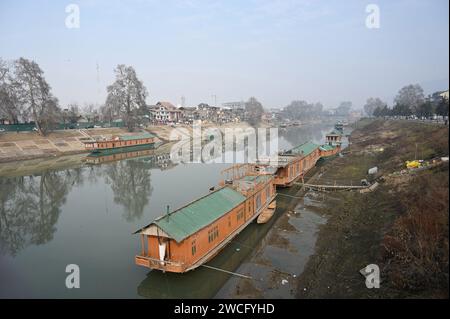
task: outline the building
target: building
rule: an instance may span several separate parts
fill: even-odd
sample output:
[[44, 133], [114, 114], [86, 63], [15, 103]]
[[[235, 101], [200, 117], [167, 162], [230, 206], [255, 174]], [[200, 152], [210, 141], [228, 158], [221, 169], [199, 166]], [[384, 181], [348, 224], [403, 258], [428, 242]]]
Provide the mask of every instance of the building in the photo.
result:
[[444, 99], [449, 100], [449, 90], [447, 90], [442, 92], [438, 95]]
[[169, 112], [165, 106], [161, 104], [155, 104], [157, 105], [153, 105], [149, 106], [150, 118], [154, 125], [155, 124], [165, 124], [170, 121], [169, 120]]
[[177, 123], [181, 121], [182, 119], [182, 111], [175, 107], [172, 103], [164, 101], [159, 101], [161, 102], [157, 102], [156, 106], [158, 107], [161, 113], [162, 114], [163, 114], [166, 121], [167, 122]]
[[230, 102], [222, 103], [222, 107], [225, 108], [229, 108], [233, 110], [242, 109], [242, 110], [245, 109], [245, 103], [244, 101], [241, 101], [237, 102]]

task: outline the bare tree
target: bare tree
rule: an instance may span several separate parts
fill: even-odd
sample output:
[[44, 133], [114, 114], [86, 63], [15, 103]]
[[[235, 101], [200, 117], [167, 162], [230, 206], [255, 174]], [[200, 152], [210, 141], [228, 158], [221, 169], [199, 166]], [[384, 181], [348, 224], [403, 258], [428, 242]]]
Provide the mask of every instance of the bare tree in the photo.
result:
[[50, 92], [51, 88], [44, 78], [44, 73], [36, 62], [28, 60], [24, 58], [20, 58], [15, 61], [14, 80], [14, 85], [17, 89], [19, 100], [24, 109], [25, 115], [29, 115], [34, 121], [39, 133], [43, 136], [47, 132], [58, 119], [59, 113], [58, 101]]
[[372, 116], [374, 112], [377, 108], [381, 109], [387, 104], [378, 98], [374, 98], [370, 97], [372, 98], [368, 98], [366, 103], [364, 106], [364, 110], [368, 116]]
[[80, 109], [78, 104], [76, 103], [72, 103], [68, 105], [68, 119], [69, 123], [76, 123], [78, 120], [80, 116]]
[[245, 104], [245, 109], [247, 116], [247, 120], [250, 125], [254, 126], [260, 123], [262, 115], [264, 112], [263, 106], [262, 105], [255, 97], [251, 97]]
[[398, 93], [395, 99], [395, 103], [399, 105], [403, 105], [409, 107], [411, 112], [415, 114], [419, 111], [420, 106], [424, 103], [424, 92], [422, 88], [418, 83], [414, 85], [409, 85], [402, 88]]
[[146, 106], [145, 100], [147, 96], [147, 91], [143, 83], [139, 80], [133, 67], [119, 64], [115, 70], [116, 79], [114, 83], [107, 87], [108, 95], [106, 101], [106, 107], [110, 107], [114, 111], [120, 114], [129, 131], [133, 130], [137, 121], [137, 110], [142, 107]]
[[4, 60], [0, 59], [0, 117], [8, 119], [11, 122], [17, 122], [20, 115], [20, 105], [18, 100], [17, 91], [16, 91], [12, 81], [12, 73], [11, 75], [12, 66]]

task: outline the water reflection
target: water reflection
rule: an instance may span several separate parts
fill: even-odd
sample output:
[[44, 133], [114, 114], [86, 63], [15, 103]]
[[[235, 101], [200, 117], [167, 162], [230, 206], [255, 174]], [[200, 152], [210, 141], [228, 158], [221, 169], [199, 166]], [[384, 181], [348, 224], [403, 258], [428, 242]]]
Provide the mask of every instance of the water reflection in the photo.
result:
[[67, 196], [74, 186], [82, 186], [86, 182], [90, 184], [97, 183], [99, 179], [104, 178], [106, 184], [110, 186], [114, 196], [114, 202], [124, 207], [123, 217], [125, 221], [131, 222], [143, 216], [144, 208], [148, 205], [153, 189], [151, 182], [151, 169], [157, 168], [166, 169], [173, 167], [168, 153], [146, 153], [139, 157], [133, 156], [133, 159], [121, 161], [108, 161], [108, 165], [94, 165], [82, 167], [68, 168], [64, 170], [50, 170], [42, 171], [35, 175], [10, 177], [0, 177], [0, 253], [14, 256], [29, 245], [41, 245], [51, 241], [56, 230], [56, 224], [61, 213], [61, 208], [65, 204]]
[[[133, 264], [133, 256], [139, 249], [139, 240], [130, 234], [139, 227], [149, 222], [165, 209], [167, 203], [178, 207], [200, 196], [219, 179], [222, 165], [190, 164], [176, 166], [170, 160], [170, 144], [154, 150], [131, 154], [123, 153], [107, 157], [88, 157], [84, 154], [57, 158], [33, 160], [16, 163], [0, 164], [0, 272], [11, 280], [11, 284], [0, 285], [0, 296], [65, 297], [112, 297], [116, 298], [143, 297], [213, 297], [229, 278], [228, 274], [202, 267], [190, 273], [179, 275], [153, 271], [149, 272]], [[250, 225], [230, 244], [208, 264], [212, 266], [232, 271], [236, 269], [265, 236], [272, 223], [262, 225]], [[329, 125], [322, 130], [321, 126], [291, 128], [280, 133], [280, 147], [287, 149], [311, 139], [320, 142], [333, 125]], [[69, 263], [78, 263], [84, 270], [84, 288], [75, 292], [66, 290], [64, 284], [64, 268]], [[33, 272], [29, 271], [29, 265], [33, 265]], [[195, 175], [195, 184], [191, 182]]]
[[14, 178], [10, 178], [0, 179], [0, 250], [13, 256], [26, 247], [31, 244], [39, 245], [47, 243], [52, 239], [56, 229], [55, 225], [61, 212], [61, 206], [65, 203], [67, 195], [73, 185], [82, 183], [82, 175], [80, 169], [62, 171], [48, 171], [38, 176], [25, 176]]
[[280, 129], [279, 136], [283, 138], [288, 142], [289, 146], [295, 146], [299, 144], [299, 141], [311, 141], [320, 144], [324, 143], [324, 136], [330, 129], [330, 124], [319, 124], [313, 128], [310, 126], [305, 126], [291, 127], [287, 129]]
[[125, 210], [123, 216], [126, 221], [130, 222], [141, 217], [145, 206], [147, 205], [153, 189], [150, 183], [151, 177], [150, 169], [152, 168], [151, 162], [149, 163], [144, 161], [134, 160], [129, 160], [127, 161], [118, 162], [114, 165], [110, 165], [105, 168], [106, 179], [106, 183], [110, 185], [114, 193], [114, 202], [123, 206]]

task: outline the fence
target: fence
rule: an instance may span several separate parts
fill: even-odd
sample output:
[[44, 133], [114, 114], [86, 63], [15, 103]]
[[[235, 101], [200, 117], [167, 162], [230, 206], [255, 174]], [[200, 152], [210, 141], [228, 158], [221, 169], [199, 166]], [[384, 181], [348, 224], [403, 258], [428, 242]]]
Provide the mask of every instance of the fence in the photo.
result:
[[[124, 127], [124, 122], [83, 122], [81, 123], [58, 123], [54, 129], [58, 130], [71, 129], [82, 129], [91, 128], [95, 125], [103, 127]], [[4, 129], [5, 131], [16, 132], [32, 131], [35, 127], [35, 123], [23, 123], [21, 124], [0, 124], [0, 129]]]

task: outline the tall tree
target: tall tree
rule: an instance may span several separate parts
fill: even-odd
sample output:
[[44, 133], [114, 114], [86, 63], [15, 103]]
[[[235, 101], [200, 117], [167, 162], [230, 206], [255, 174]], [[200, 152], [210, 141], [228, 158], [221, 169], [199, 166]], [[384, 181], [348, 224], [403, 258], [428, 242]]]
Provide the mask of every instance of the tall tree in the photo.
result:
[[433, 105], [431, 101], [426, 101], [419, 106], [416, 112], [416, 115], [420, 118], [428, 118], [434, 113], [434, 109]]
[[449, 100], [445, 98], [442, 98], [436, 108], [436, 114], [440, 116], [448, 116], [449, 112]]
[[349, 113], [352, 107], [352, 102], [350, 101], [343, 101], [345, 102], [341, 102], [339, 106], [338, 106], [336, 110], [337, 114], [338, 115], [343, 116], [347, 116]]
[[58, 119], [59, 111], [58, 100], [52, 95], [50, 86], [46, 81], [44, 77], [44, 73], [36, 62], [24, 58], [20, 58], [15, 61], [14, 84], [18, 93], [18, 98], [24, 109], [25, 114], [32, 118], [34, 121], [39, 133], [43, 136], [47, 132]]
[[401, 88], [394, 100], [396, 104], [408, 107], [412, 113], [416, 114], [419, 108], [424, 102], [424, 92], [421, 86], [418, 84], [412, 85], [412, 84]]
[[382, 109], [386, 104], [381, 99], [377, 98], [374, 98], [370, 97], [372, 98], [367, 99], [366, 103], [364, 106], [364, 110], [368, 116], [372, 116], [375, 110], [375, 109], [379, 108]]
[[12, 77], [12, 68], [10, 64], [0, 58], [0, 117], [7, 119], [11, 122], [18, 122], [20, 114], [20, 105], [18, 99], [17, 92], [13, 84]]
[[250, 98], [245, 104], [245, 110], [247, 115], [247, 119], [248, 123], [252, 126], [255, 126], [261, 122], [262, 114], [263, 116], [264, 110], [262, 104], [254, 97], [250, 97]]
[[409, 116], [413, 113], [412, 112], [409, 106], [405, 104], [400, 104], [398, 103], [394, 105], [394, 106], [391, 113], [392, 115], [401, 116]]
[[147, 96], [147, 91], [143, 83], [139, 80], [133, 67], [124, 65], [118, 65], [115, 71], [116, 80], [113, 84], [107, 87], [108, 94], [105, 105], [113, 110], [113, 113], [117, 113], [121, 115], [122, 119], [125, 123], [129, 131], [133, 130], [137, 121], [137, 112], [139, 108], [144, 107], [146, 104], [145, 100]]

